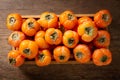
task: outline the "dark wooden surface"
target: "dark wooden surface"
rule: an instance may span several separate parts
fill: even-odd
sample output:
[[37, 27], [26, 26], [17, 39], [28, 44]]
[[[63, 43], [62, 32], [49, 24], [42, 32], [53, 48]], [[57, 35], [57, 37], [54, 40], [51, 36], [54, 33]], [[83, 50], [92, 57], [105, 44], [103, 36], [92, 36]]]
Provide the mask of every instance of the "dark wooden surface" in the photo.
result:
[[[95, 0], [51, 0], [0, 0], [0, 80], [66, 80], [64, 79], [73, 80], [120, 80], [120, 36], [120, 0], [99, 0], [101, 1]], [[113, 59], [112, 63], [108, 66], [98, 67], [92, 64], [88, 64], [84, 65], [83, 64], [75, 65], [55, 65], [55, 64], [47, 66], [48, 67], [38, 67], [35, 65], [30, 65], [26, 64], [20, 67], [21, 68], [16, 68], [8, 64], [7, 58], [7, 54], [10, 49], [11, 49], [10, 45], [8, 45], [7, 40], [7, 38], [10, 33], [10, 32], [6, 27], [6, 18], [9, 13], [13, 13], [15, 12], [19, 13], [23, 15], [29, 15], [27, 14], [34, 15], [39, 14], [45, 11], [52, 11], [59, 14], [65, 10], [68, 9], [69, 9], [75, 12], [76, 13], [94, 13], [101, 9], [106, 9], [110, 10], [111, 14], [112, 14], [113, 18], [112, 24], [109, 26], [109, 30], [111, 34], [111, 42], [110, 49], [113, 55]]]

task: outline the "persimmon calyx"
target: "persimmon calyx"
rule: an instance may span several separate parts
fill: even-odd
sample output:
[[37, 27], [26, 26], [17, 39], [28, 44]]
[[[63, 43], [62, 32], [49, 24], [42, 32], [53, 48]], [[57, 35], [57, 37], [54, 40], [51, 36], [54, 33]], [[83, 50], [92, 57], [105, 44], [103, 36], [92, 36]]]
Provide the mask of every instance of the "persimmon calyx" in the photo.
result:
[[48, 13], [45, 17], [46, 20], [51, 20], [52, 18], [53, 17], [49, 14]]
[[70, 46], [73, 45], [75, 40], [73, 39], [75, 38], [69, 38], [68, 41], [68, 43]]
[[106, 21], [107, 22], [109, 20], [109, 16], [107, 14], [103, 14], [102, 16], [102, 20]]
[[88, 35], [92, 36], [93, 34], [93, 28], [91, 27], [86, 27], [85, 29], [85, 33]]
[[65, 58], [65, 56], [61, 55], [59, 57], [60, 60], [64, 60]]
[[16, 20], [14, 17], [10, 17], [9, 21], [10, 25], [15, 25], [13, 24], [17, 21]]
[[78, 58], [80, 59], [84, 56], [82, 52], [77, 52], [76, 54], [77, 58]]
[[16, 59], [14, 58], [9, 58], [9, 63], [13, 65], [16, 64]]
[[51, 39], [55, 41], [56, 41], [56, 40], [58, 37], [58, 35], [56, 31], [54, 31], [50, 36]]
[[29, 21], [28, 26], [30, 29], [33, 28], [34, 28], [34, 23], [32, 22], [30, 22]]
[[101, 62], [106, 62], [108, 58], [105, 54], [104, 57], [103, 55], [100, 59]]
[[45, 57], [46, 56], [42, 53], [41, 53], [38, 55], [38, 59], [41, 61], [43, 61]]
[[68, 20], [73, 20], [74, 16], [72, 14], [68, 14]]
[[19, 34], [17, 33], [13, 33], [15, 34], [12, 34], [11, 38], [12, 36], [12, 40], [19, 40]]
[[27, 48], [23, 50], [23, 54], [24, 53], [28, 55], [31, 54], [31, 50], [28, 48]]
[[104, 36], [100, 38], [97, 40], [101, 43], [104, 43], [106, 39]]

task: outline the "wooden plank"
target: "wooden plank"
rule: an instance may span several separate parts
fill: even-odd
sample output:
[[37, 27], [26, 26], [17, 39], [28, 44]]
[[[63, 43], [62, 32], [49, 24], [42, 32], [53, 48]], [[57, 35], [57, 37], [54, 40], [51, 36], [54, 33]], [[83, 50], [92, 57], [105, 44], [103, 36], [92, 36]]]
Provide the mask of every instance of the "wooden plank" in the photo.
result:
[[[22, 15], [22, 18], [31, 18], [29, 17], [36, 18], [40, 18], [40, 15]], [[93, 14], [75, 14], [75, 16], [79, 17], [86, 16], [93, 17], [95, 15]], [[58, 17], [60, 16], [58, 15], [57, 15]]]

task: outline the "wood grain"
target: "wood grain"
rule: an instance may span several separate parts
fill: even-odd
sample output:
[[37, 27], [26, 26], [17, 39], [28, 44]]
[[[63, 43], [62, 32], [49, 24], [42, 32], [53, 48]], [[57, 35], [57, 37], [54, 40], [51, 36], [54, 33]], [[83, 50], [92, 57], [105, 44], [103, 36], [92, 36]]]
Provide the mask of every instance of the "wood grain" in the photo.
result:
[[[0, 0], [0, 44], [1, 44], [0, 49], [0, 80], [57, 80], [66, 80], [64, 79], [73, 80], [120, 80], [120, 35], [120, 18], [120, 0], [103, 0], [99, 1], [93, 0], [50, 0], [23, 0], [25, 1], [19, 0]], [[59, 14], [65, 10], [68, 9], [69, 9], [75, 12], [76, 13], [82, 14], [86, 14], [90, 13], [91, 14], [96, 12], [101, 9], [108, 9], [111, 13], [113, 17], [113, 20], [110, 26], [109, 27], [109, 31], [111, 35], [111, 42], [110, 49], [112, 53], [113, 57], [113, 60], [111, 64], [107, 66], [99, 67], [96, 66], [92, 64], [82, 65], [84, 64], [71, 64], [73, 65], [65, 64], [59, 64], [61, 65], [56, 64], [52, 64], [48, 66], [44, 67], [37, 67], [34, 63], [33, 65], [27, 64], [25, 64], [19, 68], [16, 68], [8, 64], [7, 58], [7, 54], [10, 49], [11, 51], [11, 48], [9, 44], [7, 43], [7, 39], [8, 35], [12, 32], [6, 28], [6, 18], [9, 13], [19, 13], [22, 15], [28, 15], [26, 14], [34, 15], [38, 15], [45, 11], [51, 11], [56, 13]]]

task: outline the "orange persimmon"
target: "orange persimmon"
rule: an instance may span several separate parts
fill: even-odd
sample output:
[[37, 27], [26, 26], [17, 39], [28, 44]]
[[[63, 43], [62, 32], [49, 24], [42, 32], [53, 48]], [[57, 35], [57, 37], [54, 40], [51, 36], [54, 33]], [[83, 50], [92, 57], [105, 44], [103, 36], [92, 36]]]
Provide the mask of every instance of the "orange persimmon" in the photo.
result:
[[112, 55], [109, 49], [103, 48], [99, 48], [101, 49], [96, 49], [93, 54], [92, 56], [93, 62], [94, 64], [98, 66], [102, 66], [110, 64], [112, 60]]
[[59, 19], [61, 24], [67, 29], [73, 29], [78, 23], [77, 18], [72, 11], [67, 11], [69, 10], [65, 11], [64, 12], [60, 14]]
[[97, 26], [97, 27], [102, 28], [104, 28], [108, 26], [108, 24], [109, 26], [112, 20], [112, 17], [109, 11], [107, 10], [100, 10], [100, 11], [96, 13], [94, 17], [94, 21]]
[[47, 28], [56, 28], [58, 25], [58, 18], [56, 14], [51, 12], [45, 12], [40, 15], [40, 19], [37, 21], [41, 26], [42, 27], [46, 29]]
[[36, 54], [37, 56], [38, 50], [38, 46], [36, 42], [29, 40], [24, 40], [20, 43], [19, 48], [19, 50], [22, 56], [24, 56], [26, 58], [31, 59], [35, 58]]
[[99, 31], [98, 32], [97, 36], [93, 41], [94, 45], [99, 48], [107, 48], [110, 44], [110, 34], [107, 32], [109, 31], [101, 30]]
[[86, 63], [90, 61], [91, 56], [91, 52], [88, 46], [84, 44], [80, 44], [76, 46], [73, 50], [74, 56], [77, 62], [78, 61], [80, 63]]
[[50, 64], [51, 62], [51, 54], [49, 50], [45, 49], [40, 51], [39, 51], [37, 56], [35, 58], [36, 65], [41, 66], [46, 66]]
[[69, 60], [70, 56], [70, 51], [67, 47], [63, 46], [58, 46], [53, 50], [53, 54], [54, 58], [57, 62], [67, 62]]
[[77, 32], [70, 30], [69, 30], [65, 32], [63, 36], [63, 44], [69, 48], [74, 48], [77, 44], [79, 41], [79, 37], [77, 33]]
[[79, 25], [77, 31], [81, 39], [86, 42], [91, 42], [97, 35], [97, 29], [94, 23], [95, 22], [90, 21], [86, 21], [88, 22], [84, 22], [84, 23]]
[[58, 29], [52, 28], [50, 28], [46, 30], [45, 39], [49, 44], [53, 45], [57, 45], [61, 43], [62, 41], [62, 32]]
[[45, 31], [40, 31], [36, 33], [35, 38], [35, 42], [38, 44], [39, 48], [44, 49], [49, 47], [49, 45], [45, 40]]
[[8, 38], [8, 43], [14, 47], [19, 47], [19, 45], [21, 42], [22, 41], [25, 39], [25, 36], [23, 32], [17, 31], [13, 31], [15, 32], [12, 32]]
[[38, 22], [33, 18], [29, 18], [25, 20], [22, 25], [22, 32], [23, 32], [28, 36], [34, 36], [36, 33], [40, 28], [40, 26]]
[[22, 56], [21, 55], [19, 51], [17, 50], [13, 50], [9, 52], [8, 55], [8, 59], [10, 64], [16, 67], [17, 67], [21, 66], [24, 62], [24, 57]]
[[21, 28], [22, 22], [22, 18], [20, 14], [16, 13], [11, 13], [13, 14], [9, 14], [7, 18], [7, 23], [6, 24], [8, 29], [12, 30], [13, 31], [20, 30]]

